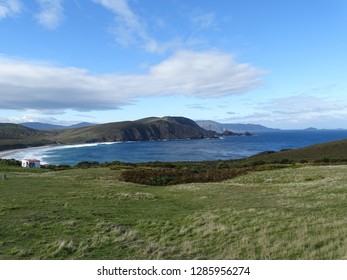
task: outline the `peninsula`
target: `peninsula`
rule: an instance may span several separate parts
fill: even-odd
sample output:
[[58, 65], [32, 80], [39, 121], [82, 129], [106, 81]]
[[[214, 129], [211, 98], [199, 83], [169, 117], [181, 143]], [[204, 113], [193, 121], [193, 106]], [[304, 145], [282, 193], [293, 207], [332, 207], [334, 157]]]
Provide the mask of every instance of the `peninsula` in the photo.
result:
[[0, 123], [0, 151], [48, 145], [65, 144], [79, 144], [105, 142], [128, 141], [143, 141], [162, 140], [195, 139], [210, 138], [224, 136], [230, 136], [251, 135], [248, 133], [234, 133], [230, 132], [222, 134], [215, 131], [204, 129], [192, 120], [184, 117], [179, 117], [168, 116], [164, 117], [150, 117], [132, 121], [113, 122], [109, 123], [76, 128], [48, 130], [40, 130], [31, 128], [18, 124], [4, 123]]

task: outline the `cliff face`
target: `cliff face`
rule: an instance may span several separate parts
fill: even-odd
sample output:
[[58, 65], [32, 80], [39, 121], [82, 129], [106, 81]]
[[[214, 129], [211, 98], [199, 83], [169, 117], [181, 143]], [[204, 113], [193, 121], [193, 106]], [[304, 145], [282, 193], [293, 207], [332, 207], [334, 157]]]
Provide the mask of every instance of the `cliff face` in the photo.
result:
[[141, 122], [141, 120], [129, 126], [122, 130], [123, 134], [123, 141], [142, 140], [172, 139], [176, 139], [199, 138], [208, 137], [212, 136], [212, 133], [200, 128], [196, 123], [189, 119], [181, 117], [166, 117], [159, 119], [153, 119], [149, 121]]

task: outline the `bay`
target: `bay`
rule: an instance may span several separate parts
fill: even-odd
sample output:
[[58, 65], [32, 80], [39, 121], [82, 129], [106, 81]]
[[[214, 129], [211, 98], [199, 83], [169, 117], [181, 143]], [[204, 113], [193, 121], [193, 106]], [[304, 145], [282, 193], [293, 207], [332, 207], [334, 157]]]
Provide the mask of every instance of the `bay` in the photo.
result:
[[213, 139], [183, 140], [131, 142], [101, 143], [63, 146], [55, 146], [21, 150], [7, 156], [7, 158], [15, 158], [19, 160], [26, 158], [36, 158], [47, 164], [65, 164], [74, 165], [82, 161], [113, 162], [111, 161], [138, 162], [163, 161], [161, 162], [178, 161], [228, 160], [247, 157], [261, 152], [270, 150], [277, 151], [284, 149], [289, 149], [298, 148], [315, 144], [339, 140], [347, 138], [347, 130], [327, 130], [307, 131], [303, 130], [293, 131], [285, 131], [262, 132], [255, 133], [251, 136], [235, 136]]

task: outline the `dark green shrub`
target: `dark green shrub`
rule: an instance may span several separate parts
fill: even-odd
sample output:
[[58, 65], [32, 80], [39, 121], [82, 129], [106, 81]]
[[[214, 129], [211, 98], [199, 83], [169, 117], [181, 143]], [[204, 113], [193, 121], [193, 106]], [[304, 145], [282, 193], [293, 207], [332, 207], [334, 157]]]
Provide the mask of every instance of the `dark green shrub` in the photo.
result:
[[21, 166], [21, 161], [20, 161], [13, 159], [0, 159], [0, 164], [10, 166]]
[[266, 162], [263, 160], [257, 160], [252, 162], [251, 161], [250, 166], [255, 166], [264, 165]]
[[138, 169], [124, 170], [122, 173], [122, 178], [126, 181], [140, 184], [161, 186], [179, 184], [183, 183], [204, 182], [216, 182], [232, 178], [244, 173], [248, 171], [245, 169], [239, 169], [235, 170], [229, 169], [201, 169], [199, 170], [195, 168], [190, 169], [188, 168], [139, 168]]
[[230, 168], [230, 165], [226, 162], [220, 162], [217, 164], [217, 168], [219, 169], [223, 169]]
[[100, 166], [99, 162], [93, 161], [95, 162], [83, 161], [78, 163], [75, 166], [78, 168], [85, 168], [98, 167]]
[[330, 163], [330, 159], [325, 157], [314, 161], [314, 163], [323, 164], [325, 164]]
[[289, 159], [285, 158], [286, 159], [283, 159], [279, 162], [282, 164], [291, 164], [293, 161]]
[[151, 177], [145, 180], [144, 181], [146, 185], [152, 185], [163, 186], [167, 185], [172, 181], [173, 177], [168, 175], [162, 175], [155, 177]]

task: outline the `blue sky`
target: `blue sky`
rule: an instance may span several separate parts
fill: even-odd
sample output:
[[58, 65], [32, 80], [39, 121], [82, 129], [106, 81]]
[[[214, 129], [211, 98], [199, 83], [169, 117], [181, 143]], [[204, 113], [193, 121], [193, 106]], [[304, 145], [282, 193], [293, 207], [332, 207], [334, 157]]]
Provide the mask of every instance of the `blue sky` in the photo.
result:
[[226, 123], [257, 123], [272, 127], [291, 129], [313, 126], [320, 128], [347, 128], [347, 54], [347, 1], [341, 0], [113, 0], [0, 0], [0, 122], [15, 122], [36, 121], [65, 124], [83, 121], [98, 123], [126, 120], [133, 120], [149, 116], [181, 115], [196, 120], [208, 119]]

